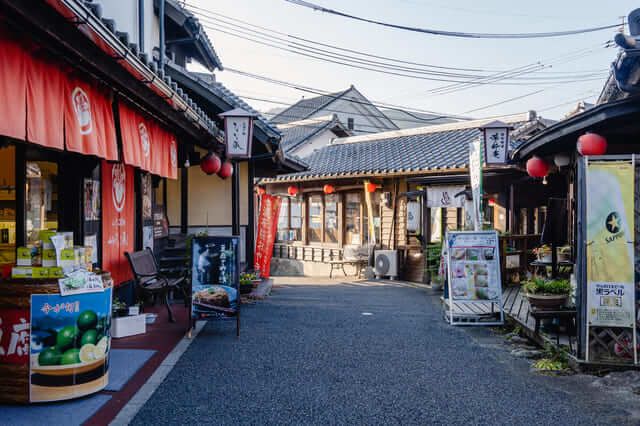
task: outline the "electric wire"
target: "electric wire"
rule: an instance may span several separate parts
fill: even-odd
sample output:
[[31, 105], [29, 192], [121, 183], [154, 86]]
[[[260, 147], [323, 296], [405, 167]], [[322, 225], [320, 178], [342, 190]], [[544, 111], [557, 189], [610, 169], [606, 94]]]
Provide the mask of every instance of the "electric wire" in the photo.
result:
[[314, 3], [302, 0], [283, 0], [289, 3], [333, 15], [390, 28], [433, 35], [466, 38], [489, 39], [522, 39], [545, 38], [567, 36], [595, 32], [618, 27], [619, 23], [601, 26], [570, 30], [550, 32], [522, 33], [477, 33], [453, 31], [448, 31], [415, 27], [384, 22], [349, 14], [339, 11], [321, 6]]

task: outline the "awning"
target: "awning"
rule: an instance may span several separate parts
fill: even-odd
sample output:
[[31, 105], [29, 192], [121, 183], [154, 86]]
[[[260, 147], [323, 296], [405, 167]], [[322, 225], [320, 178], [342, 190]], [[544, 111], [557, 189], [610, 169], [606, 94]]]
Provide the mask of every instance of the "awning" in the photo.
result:
[[112, 106], [109, 91], [101, 88], [95, 81], [63, 71], [60, 63], [37, 55], [36, 50], [32, 51], [23, 44], [11, 38], [9, 34], [0, 31], [0, 126], [0, 134], [51, 148], [70, 151], [95, 156], [112, 161], [118, 160], [118, 154]]
[[177, 179], [177, 145], [175, 136], [170, 132], [166, 130], [155, 120], [145, 115], [126, 103], [120, 101], [119, 106], [120, 126], [121, 130], [124, 161], [127, 164], [160, 176], [173, 179]]

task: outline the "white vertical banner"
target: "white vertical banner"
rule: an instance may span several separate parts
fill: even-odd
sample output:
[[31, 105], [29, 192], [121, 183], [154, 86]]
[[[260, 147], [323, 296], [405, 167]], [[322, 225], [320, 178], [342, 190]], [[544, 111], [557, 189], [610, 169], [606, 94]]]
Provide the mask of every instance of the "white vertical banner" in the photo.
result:
[[473, 209], [472, 213], [473, 223], [473, 229], [479, 232], [482, 228], [481, 201], [482, 199], [482, 154], [481, 137], [469, 143], [469, 169], [471, 186], [473, 198]]
[[407, 231], [416, 231], [420, 229], [420, 203], [416, 201], [410, 201], [406, 203], [407, 213]]

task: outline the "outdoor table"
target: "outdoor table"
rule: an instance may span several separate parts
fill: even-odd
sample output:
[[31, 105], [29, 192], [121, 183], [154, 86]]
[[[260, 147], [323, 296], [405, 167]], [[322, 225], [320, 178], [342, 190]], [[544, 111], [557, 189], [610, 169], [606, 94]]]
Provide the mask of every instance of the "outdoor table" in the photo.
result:
[[571, 336], [575, 334], [576, 325], [575, 324], [577, 312], [576, 309], [568, 308], [563, 308], [555, 310], [548, 310], [538, 309], [534, 307], [531, 307], [530, 314], [535, 320], [535, 326], [534, 330], [537, 335], [539, 333], [541, 320], [546, 319], [558, 319], [559, 325], [556, 334], [556, 341], [559, 346], [560, 342], [560, 335], [559, 326], [564, 324], [566, 328], [568, 337], [570, 350], [572, 350]]
[[88, 395], [104, 389], [108, 384], [108, 354], [112, 288], [107, 286], [103, 291], [65, 296], [61, 296], [57, 279], [12, 279], [0, 281], [0, 403], [17, 403], [22, 404], [65, 400]]

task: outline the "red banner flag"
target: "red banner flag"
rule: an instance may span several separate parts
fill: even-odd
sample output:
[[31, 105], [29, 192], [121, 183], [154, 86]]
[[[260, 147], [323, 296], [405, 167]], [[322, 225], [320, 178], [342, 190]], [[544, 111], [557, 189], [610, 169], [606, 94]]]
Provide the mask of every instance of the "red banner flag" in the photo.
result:
[[261, 196], [261, 204], [259, 217], [254, 260], [254, 268], [260, 272], [261, 277], [269, 278], [270, 274], [270, 266], [277, 229], [277, 225], [281, 203], [281, 198], [265, 194]]
[[135, 212], [134, 173], [134, 168], [123, 163], [111, 163], [102, 161], [102, 210], [103, 214], [102, 225], [102, 269], [110, 272], [116, 286], [132, 278], [129, 266], [124, 255], [126, 251], [132, 252], [134, 248], [134, 216]]

